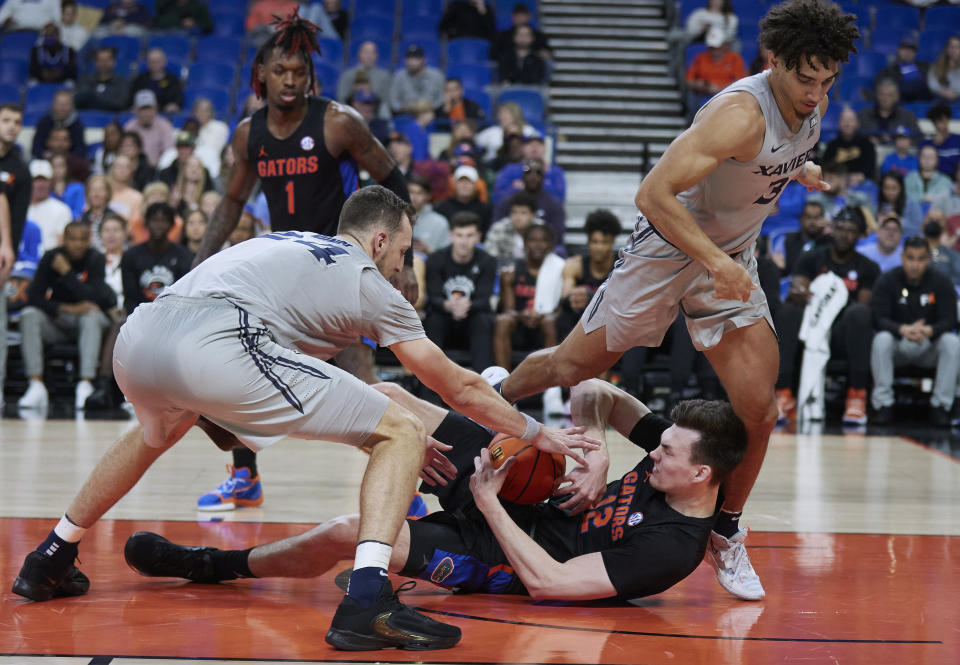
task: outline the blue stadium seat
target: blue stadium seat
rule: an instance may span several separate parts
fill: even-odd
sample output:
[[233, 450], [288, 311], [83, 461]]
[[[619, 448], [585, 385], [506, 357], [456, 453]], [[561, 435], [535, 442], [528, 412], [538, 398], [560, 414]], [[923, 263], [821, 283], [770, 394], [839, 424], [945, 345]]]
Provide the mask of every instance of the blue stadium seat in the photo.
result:
[[948, 40], [955, 32], [947, 26], [935, 27], [930, 27], [928, 22], [928, 28], [921, 33], [918, 42], [918, 49], [916, 58], [918, 61], [932, 63], [938, 57], [945, 47]]
[[927, 30], [953, 27], [954, 31], [960, 30], [960, 6], [936, 6], [927, 8], [924, 14], [924, 26]]
[[112, 47], [116, 49], [118, 62], [121, 60], [133, 61], [139, 58], [141, 46], [141, 40], [135, 37], [124, 35], [110, 35], [100, 40], [97, 46], [104, 47]]
[[83, 0], [83, 2], [79, 4], [93, 8], [102, 10], [106, 8], [109, 4], [111, 0]]
[[459, 78], [465, 90], [482, 90], [487, 86], [491, 84], [493, 80], [493, 67], [487, 64], [451, 64], [446, 71], [447, 78]]
[[685, 69], [688, 69], [697, 55], [707, 50], [706, 45], [702, 42], [696, 42], [688, 45], [685, 50]]
[[230, 36], [242, 38], [245, 33], [245, 22], [246, 16], [244, 11], [236, 11], [232, 9], [225, 11], [222, 9], [211, 10], [211, 15], [214, 25], [214, 36]]
[[538, 91], [522, 89], [505, 89], [498, 96], [497, 103], [513, 102], [519, 105], [527, 122], [533, 125], [542, 125], [544, 118], [544, 100], [542, 94]]
[[424, 15], [412, 14], [404, 14], [401, 18], [400, 31], [400, 35], [402, 39], [414, 38], [414, 35], [423, 34], [428, 34], [432, 40], [437, 38], [439, 24], [442, 14], [442, 13]]
[[916, 36], [912, 31], [904, 30], [897, 26], [879, 25], [870, 33], [870, 42], [872, 50], [891, 55], [895, 54], [901, 40], [907, 35]]
[[489, 60], [490, 42], [486, 40], [475, 38], [461, 38], [448, 41], [447, 49], [447, 64], [464, 64], [487, 63]]
[[865, 99], [862, 90], [863, 88], [872, 89], [873, 85], [873, 77], [858, 76], [854, 74], [843, 74], [839, 79], [831, 95], [838, 101], [849, 103], [861, 101]]
[[889, 59], [887, 54], [869, 50], [865, 50], [857, 54], [851, 61], [852, 68], [857, 76], [871, 77], [875, 77], [878, 72], [887, 66]]
[[205, 97], [210, 100], [217, 116], [221, 118], [231, 115], [231, 97], [230, 92], [226, 87], [221, 87], [199, 86], [201, 87], [188, 86], [184, 93], [184, 108], [192, 108], [195, 102], [198, 98]]
[[[238, 4], [236, 0], [208, 0], [209, 8], [211, 12], [219, 10], [224, 11], [237, 10]], [[246, 3], [242, 3], [238, 10], [245, 11], [245, 7]]]
[[36, 44], [38, 37], [38, 33], [33, 31], [18, 31], [3, 36], [0, 40], [0, 57], [5, 59], [10, 58], [29, 61], [31, 48]]
[[113, 113], [91, 110], [80, 110], [78, 113], [79, 118], [83, 125], [88, 128], [102, 128], [114, 120], [115, 116]]
[[381, 15], [364, 13], [355, 17], [351, 23], [350, 30], [351, 41], [362, 41], [371, 40], [376, 41], [385, 40], [392, 41], [394, 32], [394, 22], [393, 17], [388, 17]]
[[515, 5], [522, 2], [528, 7], [534, 20], [533, 23], [537, 23], [535, 20], [538, 14], [537, 0], [496, 0], [495, 5], [495, 13], [497, 20], [497, 30], [503, 30], [509, 28], [512, 24], [512, 13]]
[[64, 86], [58, 83], [46, 83], [44, 84], [37, 84], [27, 88], [25, 100], [25, 111], [39, 111], [46, 112], [50, 107], [56, 92]]
[[486, 92], [477, 88], [469, 89], [465, 88], [464, 93], [464, 97], [475, 102], [484, 111], [485, 115], [488, 119], [493, 117], [491, 96]]
[[796, 182], [792, 182], [785, 187], [778, 201], [779, 214], [798, 219], [802, 211], [803, 206], [806, 200], [808, 193], [805, 187]]
[[336, 86], [339, 76], [339, 69], [336, 67], [314, 56], [314, 66], [316, 75], [321, 87], [321, 94], [331, 97], [335, 97], [336, 93]]
[[[378, 39], [368, 39], [362, 41], [358, 39], [351, 39], [350, 56], [348, 61], [351, 65], [357, 63], [357, 52], [364, 41], [372, 41], [377, 44], [378, 50], [378, 66], [390, 70], [393, 68], [392, 50], [392, 42], [388, 40]], [[402, 65], [403, 54], [399, 55]]]
[[241, 58], [243, 42], [239, 37], [212, 35], [198, 38], [196, 46], [195, 60], [200, 61], [206, 60], [227, 61], [231, 61], [235, 62]]
[[408, 47], [414, 44], [421, 47], [424, 51], [427, 65], [437, 68], [442, 68], [441, 51], [441, 44], [434, 38], [429, 40], [415, 39], [404, 39], [400, 44], [399, 54], [405, 54]]
[[911, 30], [915, 31], [919, 30], [920, 24], [920, 12], [918, 8], [905, 5], [880, 4], [875, 7], [875, 24], [877, 27], [884, 26], [896, 26], [902, 30], [906, 31]]
[[45, 114], [47, 110], [25, 109], [23, 116], [23, 127], [34, 127]]
[[902, 103], [901, 106], [905, 109], [913, 113], [917, 118], [921, 119], [925, 118], [928, 111], [933, 106], [934, 102], [911, 102], [909, 103]]
[[219, 61], [198, 61], [189, 67], [188, 80], [191, 86], [202, 86], [231, 87], [235, 80], [237, 68], [235, 64]]
[[176, 57], [180, 63], [188, 59], [191, 51], [191, 41], [187, 38], [179, 35], [167, 34], [160, 35], [156, 35], [149, 39], [147, 43], [147, 49], [154, 48], [158, 48], [162, 50], [167, 54], [168, 60]]
[[15, 85], [6, 83], [0, 83], [0, 103], [20, 103], [21, 97], [19, 87]]
[[17, 86], [23, 85], [26, 81], [29, 75], [29, 63], [24, 60], [16, 60], [0, 57], [0, 83], [10, 84]]
[[737, 35], [741, 43], [758, 44], [759, 27], [755, 24], [746, 24], [741, 22], [738, 27]]
[[371, 13], [379, 14], [391, 17], [392, 18], [396, 12], [396, 0], [362, 0], [362, 10], [364, 14]]
[[761, 228], [761, 235], [769, 236], [785, 232], [790, 232], [799, 230], [800, 226], [798, 216], [790, 215], [782, 214], [771, 215], [765, 219]]
[[319, 36], [318, 41], [324, 61], [338, 65], [343, 65], [343, 60], [344, 50], [342, 41], [336, 38]]
[[444, 10], [444, 0], [402, 0], [402, 16], [436, 16], [438, 21]]

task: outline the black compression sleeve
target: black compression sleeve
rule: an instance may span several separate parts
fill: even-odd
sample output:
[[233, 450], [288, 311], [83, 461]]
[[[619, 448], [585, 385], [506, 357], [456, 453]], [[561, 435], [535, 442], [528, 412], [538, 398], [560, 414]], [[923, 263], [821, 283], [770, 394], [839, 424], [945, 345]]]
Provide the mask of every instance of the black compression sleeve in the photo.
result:
[[673, 424], [670, 420], [651, 412], [642, 417], [636, 424], [630, 433], [629, 440], [649, 452], [655, 449], [659, 446], [662, 433]]
[[396, 165], [383, 181], [378, 181], [378, 183], [391, 191], [408, 203], [410, 202], [409, 192], [407, 186], [407, 181]]

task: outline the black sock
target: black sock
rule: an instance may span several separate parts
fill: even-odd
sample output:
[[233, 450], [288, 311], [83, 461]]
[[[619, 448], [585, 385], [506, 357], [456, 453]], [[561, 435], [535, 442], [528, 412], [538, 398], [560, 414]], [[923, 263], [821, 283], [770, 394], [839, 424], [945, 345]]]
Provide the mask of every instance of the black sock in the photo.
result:
[[215, 550], [212, 554], [212, 561], [216, 576], [220, 580], [231, 580], [239, 578], [250, 578], [257, 577], [250, 571], [248, 563], [249, 556], [253, 548], [244, 550]]
[[72, 564], [76, 557], [78, 552], [78, 543], [69, 543], [58, 536], [52, 529], [44, 542], [37, 549], [37, 551], [47, 556], [59, 564], [66, 566]]
[[729, 539], [740, 530], [739, 522], [742, 512], [731, 512], [721, 509], [716, 516], [713, 531]]
[[233, 464], [235, 468], [241, 468], [245, 467], [250, 470], [251, 478], [254, 478], [258, 475], [256, 459], [256, 453], [248, 448], [244, 447], [232, 450], [233, 460]]
[[348, 585], [347, 594], [357, 601], [362, 607], [370, 607], [376, 603], [384, 581], [387, 580], [387, 571], [381, 568], [372, 566], [353, 570]]

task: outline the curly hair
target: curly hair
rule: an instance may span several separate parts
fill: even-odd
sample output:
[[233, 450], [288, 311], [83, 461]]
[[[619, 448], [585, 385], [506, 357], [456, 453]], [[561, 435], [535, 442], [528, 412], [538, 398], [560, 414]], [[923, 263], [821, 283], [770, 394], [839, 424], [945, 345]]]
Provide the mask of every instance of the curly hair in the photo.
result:
[[861, 36], [855, 24], [856, 16], [846, 13], [835, 3], [824, 0], [788, 0], [772, 7], [760, 23], [759, 43], [783, 61], [787, 69], [796, 69], [803, 59], [809, 66], [814, 67], [813, 58], [824, 64], [830, 62], [846, 62], [850, 54], [858, 52], [853, 43]]
[[280, 50], [285, 55], [300, 54], [306, 63], [309, 71], [310, 86], [307, 93], [311, 94], [315, 92], [315, 70], [311, 54], [314, 52], [320, 55], [320, 47], [317, 39], [318, 27], [310, 21], [299, 16], [297, 7], [287, 17], [275, 16], [275, 30], [268, 40], [260, 47], [255, 55], [251, 72], [250, 85], [259, 100], [266, 97], [265, 84], [258, 79], [257, 65], [264, 65], [269, 54], [275, 50]]

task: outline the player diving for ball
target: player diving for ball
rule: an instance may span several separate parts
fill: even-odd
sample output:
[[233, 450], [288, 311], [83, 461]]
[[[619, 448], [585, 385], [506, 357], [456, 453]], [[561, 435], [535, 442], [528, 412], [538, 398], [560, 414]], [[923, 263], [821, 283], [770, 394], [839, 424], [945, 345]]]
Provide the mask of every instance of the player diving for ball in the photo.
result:
[[[726, 401], [682, 401], [671, 414], [673, 422], [650, 412], [639, 400], [596, 378], [577, 385], [571, 392], [572, 419], [592, 438], [603, 439], [607, 424], [650, 454], [614, 483], [605, 483], [609, 459], [605, 448], [586, 452], [590, 467], [576, 467], [566, 476], [559, 491], [568, 495], [535, 506], [501, 502], [497, 495], [512, 464], [493, 470], [487, 448], [494, 435], [468, 418], [416, 398], [395, 384], [377, 384], [376, 388], [419, 417], [432, 438], [451, 447], [428, 473], [438, 483], [420, 490], [436, 493], [444, 510], [403, 524], [392, 553], [389, 570], [449, 587], [474, 592], [528, 594], [536, 599], [580, 600], [615, 597], [634, 598], [663, 592], [693, 572], [703, 558], [714, 519], [722, 501], [721, 484], [742, 459], [748, 445], [745, 427]], [[151, 532], [131, 535], [125, 547], [126, 562], [146, 576], [181, 577], [205, 583], [248, 577], [309, 577], [324, 574], [340, 560], [351, 557], [357, 536], [358, 516], [338, 517], [299, 535], [238, 552], [177, 545]]]

